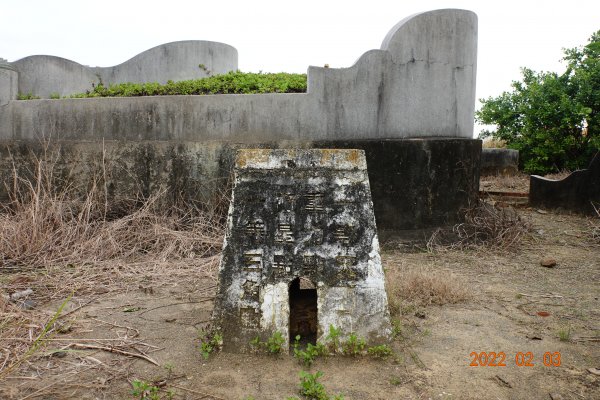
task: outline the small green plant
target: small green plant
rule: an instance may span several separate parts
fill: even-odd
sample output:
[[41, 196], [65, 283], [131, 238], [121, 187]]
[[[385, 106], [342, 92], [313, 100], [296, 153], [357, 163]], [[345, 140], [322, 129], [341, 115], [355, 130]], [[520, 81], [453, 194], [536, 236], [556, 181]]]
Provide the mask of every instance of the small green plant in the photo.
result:
[[402, 326], [402, 322], [398, 319], [393, 319], [392, 322], [392, 336], [394, 339], [403, 337], [402, 336], [402, 331], [403, 327]]
[[368, 347], [367, 352], [368, 354], [374, 357], [383, 359], [391, 355], [392, 355], [392, 350], [388, 345], [384, 344], [376, 346]]
[[327, 348], [322, 343], [318, 343], [315, 345], [308, 343], [305, 349], [300, 349], [299, 342], [301, 338], [300, 335], [296, 335], [293, 347], [294, 357], [301, 361], [305, 366], [309, 367], [314, 362], [317, 357], [322, 356], [327, 354]]
[[50, 94], [50, 99], [60, 99], [60, 97], [61, 97], [59, 93], [55, 92], [54, 92]]
[[250, 345], [256, 349], [258, 350], [258, 349], [261, 345], [262, 342], [261, 341], [259, 336], [256, 336], [255, 338], [250, 341]]
[[329, 328], [329, 332], [326, 338], [328, 342], [329, 350], [334, 353], [338, 352], [338, 351], [340, 347], [340, 342], [341, 328], [336, 328], [332, 325], [330, 325]]
[[223, 339], [221, 334], [217, 332], [207, 332], [201, 331], [199, 335], [200, 337], [200, 351], [204, 359], [206, 360], [209, 358], [210, 354], [221, 349], [223, 343]]
[[174, 365], [171, 363], [166, 363], [164, 366], [164, 368], [167, 372], [167, 379], [170, 379], [172, 375], [174, 369]]
[[560, 329], [558, 333], [560, 342], [561, 341], [570, 341], [571, 335], [571, 328], [569, 325], [569, 327], [561, 329]]
[[262, 348], [268, 353], [272, 355], [276, 355], [281, 353], [283, 349], [283, 345], [285, 344], [285, 339], [280, 331], [276, 331], [264, 342], [260, 340], [258, 336], [250, 341], [251, 346], [258, 350]]
[[393, 386], [398, 386], [402, 384], [403, 382], [400, 378], [396, 377], [392, 377], [390, 380], [390, 384], [395, 385]]
[[313, 374], [304, 371], [300, 371], [300, 394], [307, 399], [312, 400], [342, 400], [344, 399], [343, 395], [335, 395], [331, 396], [327, 393], [323, 384], [318, 381], [323, 375], [322, 371], [318, 371]]
[[199, 64], [198, 67], [205, 72], [206, 72], [207, 75], [210, 75], [211, 73], [211, 71], [204, 65], [206, 64]]
[[266, 349], [268, 353], [273, 354], [277, 354], [281, 353], [283, 344], [285, 343], [285, 340], [281, 332], [277, 331], [275, 332], [274, 332], [272, 336], [268, 338], [265, 344]]
[[356, 356], [362, 354], [366, 346], [366, 343], [364, 339], [360, 338], [352, 332], [349, 336], [347, 341], [343, 343], [342, 347], [343, 351], [343, 354], [352, 356]]
[[29, 100], [40, 99], [40, 97], [32, 94], [31, 92], [24, 94], [20, 93], [17, 95], [17, 99], [20, 100]]
[[300, 394], [310, 399], [314, 399], [319, 400], [328, 398], [325, 387], [317, 380], [324, 375], [320, 370], [313, 374], [304, 371], [300, 371]]
[[133, 388], [132, 390], [132, 394], [141, 400], [159, 400], [160, 398], [158, 394], [159, 388], [147, 382], [139, 380], [135, 380], [131, 382]]

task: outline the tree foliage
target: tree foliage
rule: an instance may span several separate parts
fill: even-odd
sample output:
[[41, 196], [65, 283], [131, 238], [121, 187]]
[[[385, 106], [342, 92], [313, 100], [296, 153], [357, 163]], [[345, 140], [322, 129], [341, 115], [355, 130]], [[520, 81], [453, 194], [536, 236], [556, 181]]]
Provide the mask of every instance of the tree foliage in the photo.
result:
[[483, 130], [479, 136], [504, 140], [510, 148], [519, 149], [521, 166], [527, 173], [544, 173], [566, 169], [585, 168], [594, 154], [600, 147], [600, 30], [592, 35], [587, 46], [564, 50], [564, 60], [567, 64], [566, 71], [561, 74], [553, 72], [536, 72], [527, 68], [522, 68], [522, 81], [513, 81], [511, 92], [504, 92], [499, 96], [481, 100], [482, 108], [476, 112], [476, 119], [483, 124], [496, 125], [496, 131]]

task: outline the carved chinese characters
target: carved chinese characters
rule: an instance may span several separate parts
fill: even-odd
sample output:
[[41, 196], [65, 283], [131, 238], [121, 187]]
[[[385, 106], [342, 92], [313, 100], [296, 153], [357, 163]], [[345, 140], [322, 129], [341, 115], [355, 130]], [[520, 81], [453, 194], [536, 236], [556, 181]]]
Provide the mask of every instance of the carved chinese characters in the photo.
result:
[[[380, 290], [375, 299], [375, 311], [367, 311], [382, 320], [375, 325], [384, 326], [380, 336], [386, 336], [389, 320], [374, 219], [363, 152], [358, 150], [279, 150], [258, 149], [239, 151], [236, 163], [236, 175], [219, 277], [219, 290], [214, 313], [217, 325], [222, 329], [226, 347], [246, 348], [246, 339], [277, 330], [287, 335], [289, 312], [288, 292], [290, 283], [299, 276], [317, 286], [318, 302], [325, 304], [336, 288], [350, 288], [356, 296], [375, 283]], [[317, 316], [324, 321], [344, 316], [344, 320], [360, 316], [361, 310], [339, 311], [320, 308]], [[319, 320], [319, 331], [324, 323]]]

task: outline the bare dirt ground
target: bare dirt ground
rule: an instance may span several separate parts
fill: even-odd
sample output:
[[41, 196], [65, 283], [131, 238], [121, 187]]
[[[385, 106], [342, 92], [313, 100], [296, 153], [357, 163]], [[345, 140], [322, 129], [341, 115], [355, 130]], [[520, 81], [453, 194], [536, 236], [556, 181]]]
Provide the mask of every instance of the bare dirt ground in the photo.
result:
[[[600, 242], [591, 232], [598, 219], [549, 211], [521, 208], [517, 212], [534, 227], [515, 249], [468, 249], [408, 250], [391, 242], [383, 246], [382, 254], [393, 315], [400, 333], [391, 345], [395, 353], [383, 361], [366, 356], [353, 357], [335, 356], [319, 358], [308, 369], [291, 356], [246, 355], [215, 353], [206, 361], [199, 351], [198, 333], [209, 320], [216, 286], [214, 257], [210, 268], [199, 274], [197, 266], [179, 262], [151, 265], [59, 266], [61, 285], [52, 270], [32, 271], [9, 269], [0, 273], [0, 289], [6, 293], [33, 288], [26, 310], [5, 303], [1, 308], [2, 352], [0, 356], [0, 399], [133, 399], [132, 382], [138, 379], [158, 388], [158, 398], [195, 399], [282, 399], [298, 395], [299, 370], [323, 371], [322, 382], [330, 394], [339, 393], [349, 399], [600, 399], [600, 333]], [[459, 295], [442, 305], [428, 304], [427, 298], [398, 297], [403, 284], [414, 275], [432, 278]], [[470, 366], [476, 353], [505, 353], [505, 366]], [[58, 318], [57, 311], [69, 294], [64, 288], [65, 277], [72, 281], [74, 293]], [[552, 354], [555, 365], [560, 352], [560, 366], [544, 366], [544, 353]], [[539, 264], [543, 258], [555, 258], [557, 265], [549, 269]], [[49, 334], [36, 342], [44, 326]], [[15, 346], [23, 347], [15, 364]], [[517, 362], [531, 361], [532, 366], [517, 366]], [[64, 268], [73, 268], [72, 276], [64, 275]], [[518, 353], [523, 353], [525, 359], [514, 360]]]

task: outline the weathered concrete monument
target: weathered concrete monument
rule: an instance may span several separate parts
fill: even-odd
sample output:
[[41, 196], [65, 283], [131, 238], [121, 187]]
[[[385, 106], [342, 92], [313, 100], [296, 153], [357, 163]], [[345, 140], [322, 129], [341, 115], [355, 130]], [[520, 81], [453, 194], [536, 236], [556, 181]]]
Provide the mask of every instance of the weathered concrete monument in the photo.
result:
[[[404, 19], [390, 30], [379, 49], [367, 51], [349, 68], [308, 67], [308, 93], [245, 95], [172, 96], [112, 98], [16, 100], [18, 91], [43, 96], [52, 91], [62, 94], [79, 88], [66, 88], [65, 79], [90, 88], [101, 77], [105, 83], [116, 83], [122, 79], [157, 80], [180, 79], [190, 67], [201, 73], [197, 65], [203, 63], [214, 72], [237, 67], [237, 52], [231, 46], [221, 45], [223, 52], [217, 52], [214, 45], [184, 42], [144, 53], [119, 66], [101, 70], [90, 69], [66, 60], [42, 56], [0, 64], [0, 202], [8, 199], [12, 164], [26, 171], [32, 162], [31, 152], [42, 154], [41, 142], [50, 141], [59, 147], [61, 156], [58, 161], [69, 171], [67, 185], [87, 187], [92, 175], [102, 177], [101, 186], [109, 188], [107, 201], [112, 202], [139, 192], [144, 198], [164, 187], [177, 199], [209, 200], [224, 187], [231, 173], [236, 150], [240, 148], [338, 148], [361, 149], [365, 151], [377, 225], [381, 231], [424, 228], [457, 222], [459, 210], [476, 201], [478, 194], [481, 141], [473, 139], [477, 42], [477, 17], [471, 11], [448, 9], [420, 13]], [[134, 73], [138, 66], [145, 72], [139, 76]], [[205, 59], [213, 54], [213, 66]]]
[[241, 350], [249, 348], [250, 341], [259, 335], [263, 340], [276, 332], [282, 333], [287, 345], [297, 334], [313, 342], [325, 339], [331, 325], [341, 330], [343, 339], [353, 333], [372, 342], [380, 342], [390, 336], [391, 329], [377, 234], [363, 150], [309, 149], [244, 149], [237, 152], [233, 193], [219, 274], [219, 288], [214, 310], [215, 327], [223, 332], [225, 350]]

